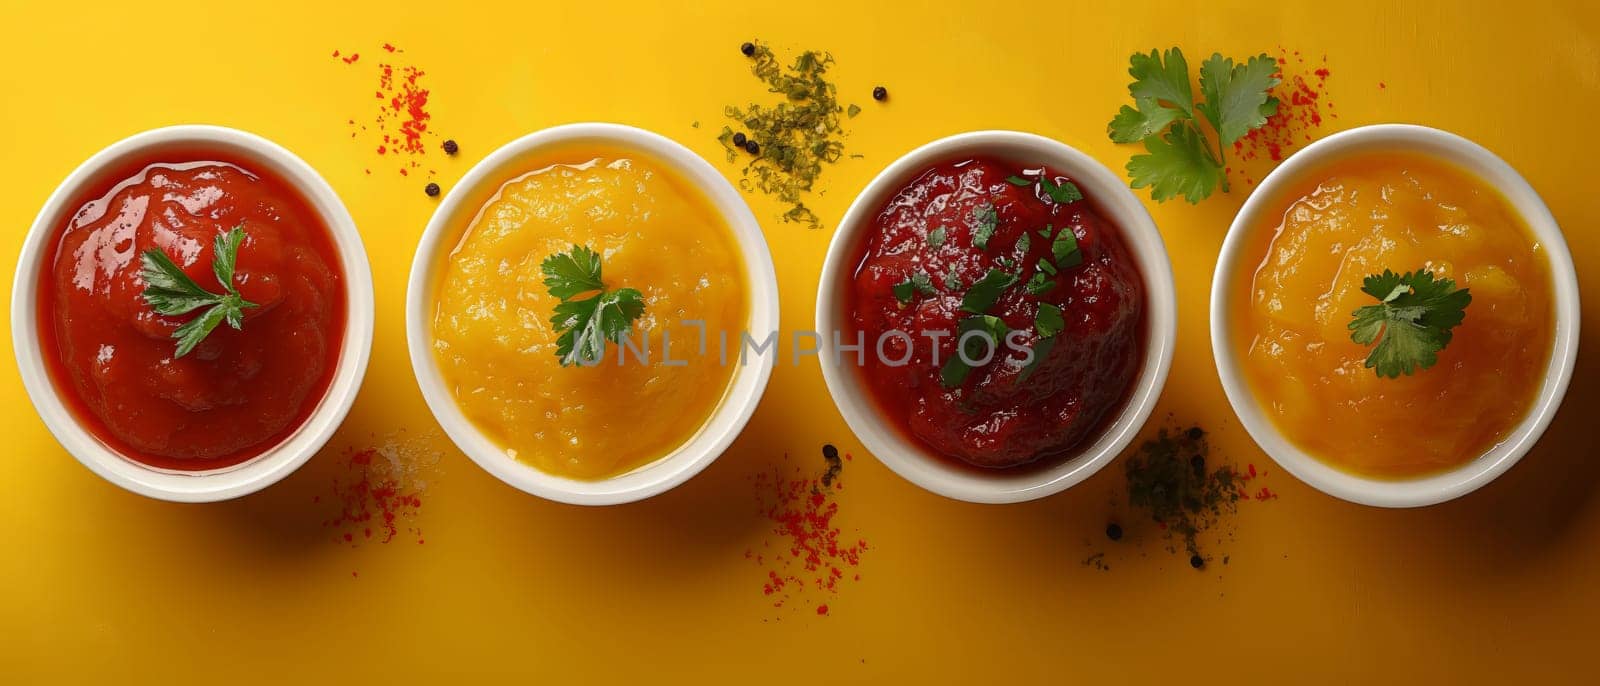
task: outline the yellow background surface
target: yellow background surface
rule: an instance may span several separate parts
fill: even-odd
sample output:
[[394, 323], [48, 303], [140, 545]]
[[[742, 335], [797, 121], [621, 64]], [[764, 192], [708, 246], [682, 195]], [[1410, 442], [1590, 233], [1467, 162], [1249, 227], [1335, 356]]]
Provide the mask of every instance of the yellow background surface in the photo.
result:
[[[618, 121], [652, 129], [692, 147], [736, 179], [714, 139], [724, 105], [761, 98], [737, 45], [759, 37], [787, 58], [805, 47], [832, 51], [842, 100], [866, 109], [848, 124], [847, 159], [827, 171], [811, 205], [831, 223], [874, 172], [910, 148], [948, 133], [1013, 127], [1064, 140], [1118, 170], [1134, 149], [1109, 143], [1103, 127], [1124, 101], [1130, 52], [1180, 45], [1192, 58], [1290, 49], [1327, 62], [1333, 114], [1319, 134], [1369, 123], [1414, 121], [1465, 134], [1505, 157], [1540, 191], [1566, 230], [1585, 289], [1584, 329], [1600, 332], [1600, 259], [1591, 114], [1600, 110], [1600, 13], [1586, 3], [1141, 3], [494, 3], [468, 9], [449, 3], [3, 3], [0, 39], [0, 262], [13, 265], [29, 223], [57, 182], [95, 150], [139, 130], [177, 123], [215, 123], [261, 133], [303, 156], [341, 193], [367, 240], [377, 292], [377, 337], [366, 383], [347, 422], [322, 455], [282, 483], [240, 501], [191, 507], [142, 499], [101, 481], [63, 452], [34, 413], [12, 365], [0, 366], [0, 404], [7, 444], [0, 475], [0, 682], [119, 679], [241, 682], [410, 681], [441, 675], [514, 675], [542, 684], [576, 680], [829, 682], [918, 674], [927, 682], [999, 678], [1076, 683], [1165, 678], [1189, 682], [1587, 679], [1600, 629], [1600, 521], [1593, 416], [1600, 401], [1596, 351], [1586, 345], [1565, 407], [1539, 446], [1512, 472], [1471, 497], [1420, 511], [1382, 511], [1333, 500], [1274, 470], [1262, 480], [1282, 497], [1244, 505], [1212, 552], [1230, 559], [1197, 572], [1122, 506], [1120, 463], [1065, 494], [1021, 506], [989, 507], [952, 502], [916, 489], [867, 457], [834, 411], [815, 363], [780, 367], [749, 429], [717, 463], [683, 487], [641, 504], [591, 510], [548, 503], [500, 484], [440, 439], [407, 365], [402, 310], [407, 267], [434, 202], [345, 124], [372, 118], [373, 61], [389, 41], [426, 72], [433, 131], [462, 142], [459, 157], [426, 156], [446, 188], [492, 148], [535, 129], [578, 120]], [[743, 553], [774, 537], [755, 503], [750, 476], [783, 461], [819, 468], [824, 441], [850, 452], [838, 523], [870, 542], [854, 580], [842, 584], [823, 617], [802, 603], [774, 609], [759, 590], [764, 571]], [[1232, 418], [1212, 364], [1205, 316], [1212, 265], [1229, 221], [1249, 187], [1198, 205], [1148, 203], [1170, 247], [1179, 287], [1180, 327], [1174, 369], [1155, 422], [1198, 422], [1213, 430], [1218, 452], [1241, 464], [1271, 465]], [[441, 451], [415, 521], [427, 544], [344, 545], [322, 525], [340, 454], [398, 430]], [[776, 258], [785, 328], [809, 328], [819, 267], [831, 232], [777, 222], [778, 204], [751, 196]], [[1115, 517], [1130, 531], [1114, 546], [1100, 532]], [[333, 49], [364, 55], [356, 66], [330, 59]], [[892, 92], [885, 106], [867, 95], [880, 82]], [[1102, 550], [1110, 571], [1082, 564]]]

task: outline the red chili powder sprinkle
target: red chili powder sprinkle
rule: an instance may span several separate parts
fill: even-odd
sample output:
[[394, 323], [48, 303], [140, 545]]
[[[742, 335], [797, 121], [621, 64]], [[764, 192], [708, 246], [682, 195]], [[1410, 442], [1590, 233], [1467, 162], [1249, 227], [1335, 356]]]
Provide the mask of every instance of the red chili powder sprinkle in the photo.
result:
[[[405, 156], [399, 172], [407, 176], [407, 169], [419, 168], [421, 164], [416, 158], [425, 154], [430, 147], [424, 139], [435, 134], [429, 130], [431, 114], [428, 110], [431, 91], [423, 85], [424, 71], [413, 65], [400, 65], [384, 62], [377, 65], [377, 87], [373, 92], [380, 105], [372, 120], [373, 128], [380, 140], [373, 146], [379, 156], [392, 154]], [[357, 131], [366, 131], [369, 127], [364, 125], [358, 126], [353, 118], [346, 121], [354, 138]], [[389, 54], [405, 53], [401, 49], [385, 42], [383, 49]], [[342, 60], [348, 64], [354, 63], [356, 54]]]
[[[767, 569], [761, 590], [775, 608], [783, 608], [789, 600], [804, 594], [836, 595], [846, 575], [845, 570], [858, 568], [867, 542], [858, 536], [852, 543], [834, 520], [840, 508], [835, 496], [843, 487], [840, 477], [843, 462], [837, 449], [830, 445], [823, 448], [827, 467], [821, 475], [809, 476], [797, 465], [786, 471], [782, 465], [774, 465], [771, 471], [758, 473], [751, 478], [760, 512], [772, 523], [771, 536], [762, 542], [762, 552], [747, 549], [744, 557]], [[827, 604], [818, 603], [817, 615], [828, 615]], [[859, 573], [851, 572], [850, 579], [859, 581]]]
[[[421, 470], [438, 461], [438, 455], [409, 442], [403, 443], [390, 440], [378, 446], [355, 450], [347, 449], [342, 457], [342, 470], [332, 479], [330, 501], [338, 506], [338, 511], [323, 521], [323, 526], [334, 530], [334, 542], [357, 546], [363, 542], [389, 543], [404, 532], [419, 544], [425, 543], [420, 526], [413, 523], [420, 514], [426, 481], [421, 478]], [[313, 496], [313, 503], [321, 502], [321, 496]]]
[[[1322, 57], [1322, 66], [1307, 72], [1305, 59], [1298, 50], [1291, 53], [1280, 47], [1278, 53], [1279, 77], [1281, 81], [1271, 93], [1279, 99], [1278, 110], [1265, 124], [1234, 143], [1236, 159], [1246, 162], [1264, 159], [1275, 163], [1281, 161], [1297, 148], [1315, 139], [1324, 121], [1324, 109], [1328, 118], [1338, 118], [1331, 111], [1335, 107], [1326, 97], [1326, 83], [1332, 72], [1326, 67], [1327, 56]], [[1254, 178], [1242, 164], [1227, 171], [1241, 173], [1246, 184], [1254, 184]]]

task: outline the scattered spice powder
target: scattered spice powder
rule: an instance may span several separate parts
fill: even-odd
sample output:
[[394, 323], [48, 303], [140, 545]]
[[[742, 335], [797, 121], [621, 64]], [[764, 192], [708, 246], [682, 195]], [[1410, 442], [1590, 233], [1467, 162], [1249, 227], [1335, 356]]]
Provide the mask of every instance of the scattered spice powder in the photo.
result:
[[[1262, 485], [1252, 497], [1248, 485], [1264, 474], [1251, 463], [1241, 470], [1231, 465], [1212, 466], [1205, 430], [1195, 426], [1179, 431], [1161, 430], [1156, 437], [1141, 444], [1125, 462], [1128, 505], [1151, 519], [1168, 542], [1167, 552], [1188, 554], [1190, 566], [1201, 570], [1209, 558], [1202, 551], [1201, 540], [1204, 534], [1226, 523], [1241, 501], [1263, 501], [1276, 499], [1278, 495]], [[1085, 559], [1083, 564], [1103, 571], [1110, 569], [1098, 551]], [[1113, 522], [1107, 526], [1105, 537], [1114, 543], [1124, 536], [1123, 527]]]
[[1300, 52], [1279, 47], [1277, 59], [1281, 81], [1271, 92], [1279, 101], [1278, 111], [1268, 119], [1265, 125], [1252, 131], [1234, 143], [1235, 159], [1239, 160], [1238, 167], [1228, 169], [1229, 173], [1239, 175], [1245, 183], [1253, 185], [1260, 166], [1247, 164], [1256, 160], [1270, 161], [1268, 168], [1283, 160], [1293, 151], [1317, 138], [1325, 117], [1332, 119], [1338, 116], [1332, 112], [1334, 105], [1327, 97], [1327, 80], [1331, 74], [1326, 65], [1326, 54], [1321, 58], [1320, 65], [1312, 70]]
[[[424, 71], [413, 65], [381, 61], [376, 65], [377, 85], [373, 94], [379, 105], [369, 124], [359, 123], [353, 118], [347, 120], [352, 138], [359, 138], [362, 132], [370, 132], [375, 139], [372, 143], [377, 156], [391, 156], [400, 159], [399, 173], [405, 176], [422, 167], [420, 158], [428, 152], [424, 137], [437, 135], [428, 129], [432, 117], [428, 110], [430, 90], [423, 85]], [[403, 50], [386, 42], [381, 48], [389, 55], [404, 54]], [[355, 54], [342, 58], [336, 49], [333, 56], [347, 64], [354, 65], [359, 55]]]
[[[334, 542], [356, 547], [365, 542], [389, 543], [404, 533], [422, 545], [425, 541], [421, 528], [414, 522], [420, 514], [427, 485], [427, 476], [437, 464], [441, 456], [427, 439], [406, 440], [390, 437], [376, 446], [359, 449], [346, 449], [341, 456], [341, 469], [331, 481], [329, 502], [339, 510], [323, 521], [323, 527], [332, 530]], [[321, 503], [323, 496], [315, 496], [312, 503]]]
[[843, 131], [840, 125], [841, 107], [836, 98], [836, 86], [825, 78], [834, 58], [827, 52], [803, 51], [786, 70], [768, 46], [762, 43], [745, 43], [740, 51], [752, 61], [751, 71], [771, 92], [782, 96], [781, 102], [768, 106], [752, 102], [748, 107], [726, 106], [723, 113], [743, 131], [725, 125], [718, 138], [732, 163], [744, 155], [751, 158], [742, 171], [741, 187], [746, 191], [757, 190], [776, 197], [790, 208], [783, 216], [784, 221], [803, 222], [816, 229], [821, 226], [818, 216], [803, 203], [801, 194], [811, 192], [825, 165], [837, 162], [843, 155]]
[[[843, 487], [840, 477], [845, 462], [853, 459], [847, 454], [841, 455], [833, 445], [825, 445], [821, 450], [826, 466], [821, 476], [810, 476], [798, 464], [786, 470], [789, 458], [786, 453], [783, 465], [774, 465], [771, 471], [758, 473], [751, 478], [760, 512], [772, 523], [771, 536], [762, 542], [760, 550], [747, 549], [744, 556], [766, 570], [762, 591], [775, 608], [782, 608], [799, 597], [814, 594], [829, 597], [837, 594], [843, 581], [859, 581], [858, 567], [868, 543], [857, 534], [852, 544], [834, 520], [840, 507], [834, 497]], [[829, 615], [828, 605], [824, 601], [816, 606], [817, 615]]]

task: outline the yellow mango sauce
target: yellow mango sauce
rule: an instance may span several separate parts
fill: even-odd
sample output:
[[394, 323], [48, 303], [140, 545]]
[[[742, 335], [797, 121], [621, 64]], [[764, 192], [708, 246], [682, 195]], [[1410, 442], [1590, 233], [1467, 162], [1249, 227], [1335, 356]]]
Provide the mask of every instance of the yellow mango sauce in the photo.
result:
[[[741, 251], [724, 219], [701, 193], [662, 165], [635, 152], [586, 148], [561, 151], [529, 162], [532, 171], [507, 182], [478, 210], [440, 271], [433, 322], [434, 352], [444, 378], [466, 416], [510, 456], [550, 474], [588, 481], [620, 475], [667, 455], [694, 436], [719, 406], [738, 362], [734, 355], [723, 365], [718, 354], [717, 333], [725, 330], [735, 342], [748, 321], [748, 293]], [[549, 321], [559, 300], [548, 292], [540, 266], [549, 255], [569, 251], [575, 244], [590, 247], [602, 256], [602, 278], [608, 289], [631, 287], [643, 292], [644, 314], [632, 324], [634, 348], [619, 356], [619, 346], [608, 343], [604, 359], [596, 366], [562, 366], [556, 353], [558, 335]], [[682, 320], [704, 320], [709, 354], [700, 356], [701, 329]], [[672, 366], [664, 365], [663, 334], [670, 340]], [[646, 339], [650, 344], [648, 364], [636, 358]]]
[[[1291, 442], [1332, 466], [1367, 477], [1399, 479], [1419, 477], [1473, 460], [1503, 440], [1527, 414], [1542, 382], [1554, 336], [1553, 284], [1544, 250], [1498, 192], [1479, 179], [1444, 162], [1408, 153], [1382, 153], [1351, 157], [1318, 170], [1285, 194], [1268, 225], [1253, 227], [1245, 264], [1259, 265], [1232, 286], [1234, 344], [1246, 379], [1264, 410]], [[1435, 366], [1406, 377], [1382, 378], [1363, 365], [1370, 348], [1353, 342], [1347, 327], [1356, 309], [1379, 301], [1361, 291], [1363, 278], [1387, 269], [1401, 273], [1425, 268], [1470, 290], [1472, 301]]]

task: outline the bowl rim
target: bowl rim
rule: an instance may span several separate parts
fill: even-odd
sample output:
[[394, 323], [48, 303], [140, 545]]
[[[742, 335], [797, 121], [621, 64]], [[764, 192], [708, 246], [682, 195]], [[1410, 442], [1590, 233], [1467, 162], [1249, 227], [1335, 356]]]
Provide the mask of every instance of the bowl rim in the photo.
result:
[[1114, 460], [1133, 441], [1153, 413], [1171, 367], [1177, 328], [1176, 293], [1170, 259], [1153, 218], [1121, 177], [1090, 156], [1061, 141], [1036, 134], [1009, 130], [976, 130], [942, 137], [909, 151], [884, 168], [857, 194], [832, 237], [821, 273], [816, 304], [817, 332], [839, 332], [845, 320], [843, 292], [856, 267], [854, 251], [879, 207], [909, 179], [931, 165], [976, 153], [1043, 163], [1072, 178], [1107, 219], [1115, 222], [1139, 265], [1147, 297], [1144, 362], [1138, 379], [1114, 420], [1102, 427], [1096, 439], [1075, 456], [1052, 467], [988, 473], [955, 465], [914, 440], [885, 418], [856, 372], [838, 360], [835, 341], [824, 339], [818, 358], [830, 396], [853, 433], [877, 460], [910, 482], [930, 492], [956, 500], [987, 504], [1017, 503], [1050, 496], [1078, 484]]
[[476, 207], [464, 207], [476, 191], [489, 184], [500, 185], [517, 175], [502, 171], [527, 156], [581, 142], [640, 152], [671, 170], [682, 181], [697, 189], [721, 214], [740, 249], [749, 285], [750, 304], [748, 326], [750, 332], [776, 331], [779, 325], [779, 297], [774, 263], [759, 222], [734, 186], [704, 158], [676, 141], [642, 128], [607, 122], [576, 122], [540, 129], [503, 144], [474, 165], [444, 197], [425, 228], [413, 259], [407, 285], [405, 311], [408, 352], [416, 381], [432, 414], [458, 448], [480, 467], [508, 485], [544, 499], [574, 505], [599, 506], [623, 504], [655, 496], [690, 480], [722, 455], [749, 422], [764, 394], [774, 368], [774, 354], [760, 354], [754, 364], [741, 364], [732, 377], [721, 401], [696, 434], [666, 455], [629, 472], [600, 480], [579, 480], [552, 475], [506, 455], [466, 417], [446, 387], [431, 348], [432, 326], [429, 308], [441, 251], [454, 245], [456, 217]]
[[[1561, 229], [1544, 201], [1515, 169], [1484, 146], [1451, 132], [1413, 124], [1374, 124], [1326, 136], [1295, 153], [1262, 179], [1231, 223], [1214, 271], [1210, 304], [1210, 325], [1214, 361], [1229, 403], [1249, 435], [1267, 455], [1301, 481], [1329, 495], [1358, 504], [1390, 508], [1424, 507], [1448, 501], [1475, 491], [1507, 471], [1530, 450], [1554, 418], [1572, 378], [1579, 340], [1580, 305], [1576, 271]], [[1230, 329], [1229, 287], [1242, 264], [1247, 235], [1260, 215], [1272, 207], [1281, 186], [1298, 181], [1307, 173], [1337, 157], [1377, 150], [1399, 150], [1418, 153], [1453, 164], [1496, 188], [1513, 211], [1519, 214], [1547, 254], [1552, 282], [1556, 329], [1540, 392], [1528, 414], [1504, 440], [1475, 459], [1448, 470], [1410, 479], [1375, 479], [1340, 470], [1294, 446], [1264, 414], [1239, 370]]]
[[[240, 497], [268, 487], [297, 470], [327, 443], [349, 412], [364, 378], [373, 338], [374, 296], [369, 262], [355, 222], [333, 188], [309, 164], [279, 144], [247, 131], [215, 125], [183, 124], [142, 131], [112, 143], [84, 160], [56, 187], [38, 213], [24, 241], [14, 277], [11, 313], [12, 343], [24, 387], [38, 414], [62, 447], [89, 470], [123, 489], [152, 498], [176, 502], [212, 502]], [[221, 148], [270, 169], [299, 192], [327, 226], [338, 251], [345, 284], [346, 308], [344, 335], [334, 375], [317, 406], [294, 433], [266, 452], [239, 464], [214, 470], [190, 472], [154, 468], [123, 456], [92, 435], [65, 404], [48, 371], [38, 334], [37, 295], [40, 274], [56, 244], [57, 227], [74, 208], [69, 206], [108, 168], [129, 158], [172, 147]]]

